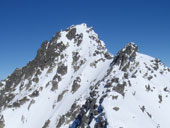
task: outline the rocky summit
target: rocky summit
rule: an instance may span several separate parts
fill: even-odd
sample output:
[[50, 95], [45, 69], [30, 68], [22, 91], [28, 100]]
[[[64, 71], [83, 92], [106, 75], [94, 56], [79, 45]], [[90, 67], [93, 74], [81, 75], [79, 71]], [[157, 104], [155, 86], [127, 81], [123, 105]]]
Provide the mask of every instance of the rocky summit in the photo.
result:
[[10, 75], [5, 79], [0, 82], [0, 128], [169, 128], [170, 124], [169, 120], [170, 116], [170, 68], [167, 67], [158, 59], [139, 53], [138, 46], [134, 43], [129, 43], [114, 56], [108, 52], [103, 41], [101, 41], [93, 29], [85, 24], [71, 26], [64, 31], [60, 31], [49, 41], [44, 41], [39, 49], [35, 58], [22, 68], [18, 68]]

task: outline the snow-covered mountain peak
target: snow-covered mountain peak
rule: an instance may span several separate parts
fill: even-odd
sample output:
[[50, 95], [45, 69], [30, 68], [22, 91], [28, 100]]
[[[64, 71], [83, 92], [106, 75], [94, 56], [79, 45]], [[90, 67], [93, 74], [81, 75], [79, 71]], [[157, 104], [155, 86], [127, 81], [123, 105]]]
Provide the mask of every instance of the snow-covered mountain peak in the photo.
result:
[[[94, 30], [85, 24], [78, 25], [73, 25], [64, 31], [60, 31], [49, 41], [44, 41], [39, 49], [35, 58], [24, 67], [19, 69], [18, 68], [6, 79], [0, 82], [0, 128], [80, 128], [94, 128], [169, 128], [170, 124], [168, 119], [170, 118], [169, 114], [170, 110], [168, 106], [170, 106], [170, 69], [161, 63], [161, 61], [152, 57], [142, 54], [138, 52], [138, 46], [134, 43], [129, 43], [117, 53], [115, 57], [108, 52], [103, 41], [100, 40]], [[164, 119], [165, 116], [168, 120]]]
[[132, 54], [132, 52], [138, 52], [138, 46], [133, 42], [131, 42], [127, 44], [121, 51], [126, 52], [128, 54]]
[[[57, 32], [55, 36], [48, 42], [47, 41], [42, 45], [43, 49], [46, 49], [47, 51], [50, 47], [50, 51], [57, 53], [65, 52], [65, 53], [69, 55], [70, 55], [70, 52], [79, 52], [81, 57], [81, 52], [84, 57], [85, 53], [86, 55], [93, 56], [104, 54], [106, 56], [104, 57], [112, 58], [112, 56], [107, 50], [105, 47], [105, 46], [104, 42], [99, 39], [98, 36], [91, 27], [88, 27], [87, 24], [83, 24], [85, 23], [78, 25], [73, 25], [65, 30], [66, 31], [61, 31]], [[42, 55], [43, 54], [39, 55], [42, 56]], [[70, 51], [68, 52], [65, 51]], [[46, 50], [42, 50], [44, 51]]]
[[[73, 105], [78, 106], [73, 108], [74, 110], [81, 105], [81, 102], [75, 103], [80, 99], [84, 100], [88, 95], [90, 86], [100, 81], [106, 74], [113, 57], [106, 49], [103, 41], [99, 40], [97, 35], [92, 28], [87, 27], [84, 23], [80, 25], [72, 26], [64, 31], [58, 31], [54, 37], [48, 42], [48, 41], [43, 42], [40, 49], [39, 49], [35, 58], [31, 61], [24, 67], [20, 69], [16, 69], [9, 77], [0, 83], [0, 111], [4, 111], [0, 115], [0, 125], [4, 125], [8, 128], [13, 127], [19, 128], [20, 127], [42, 127], [49, 120], [45, 118], [49, 118], [51, 120], [51, 124], [52, 128], [54, 124], [58, 127], [62, 126], [61, 120], [63, 115], [69, 112]], [[32, 114], [39, 120], [39, 115], [35, 115], [37, 111], [39, 113], [43, 113], [47, 116], [42, 117], [42, 120], [37, 125], [36, 120], [32, 121]], [[20, 120], [21, 117], [23, 121], [15, 125], [15, 120], [13, 123], [7, 118], [12, 117], [13, 119]], [[71, 122], [76, 115], [70, 115], [67, 121]], [[27, 111], [25, 114], [17, 112], [21, 109]], [[49, 105], [53, 108], [49, 111], [46, 111]], [[54, 111], [58, 111], [54, 119], [53, 116]], [[36, 110], [37, 106], [41, 106], [41, 109]], [[45, 101], [46, 105], [42, 106], [42, 105]], [[96, 78], [97, 74], [99, 76]], [[18, 114], [13, 114], [15, 112]]]
[[[87, 24], [83, 23], [84, 24], [74, 25], [73, 25], [68, 28], [64, 31], [60, 31], [56, 33], [56, 34], [52, 39], [51, 41], [53, 41], [56, 39], [62, 38], [59, 40], [64, 40], [63, 44], [64, 42], [65, 44], [67, 40], [79, 40], [89, 38], [96, 41], [97, 42], [99, 42], [99, 40], [98, 36], [94, 31], [92, 27], [88, 27]], [[103, 45], [105, 44], [102, 41]], [[56, 42], [58, 40], [55, 41]], [[79, 43], [78, 45], [80, 45]]]
[[134, 43], [131, 42], [127, 44], [123, 49], [118, 52], [114, 58], [114, 59], [111, 64], [112, 66], [116, 65], [120, 67], [118, 68], [121, 69], [123, 71], [127, 71], [128, 66], [129, 68], [130, 63], [134, 61], [136, 57], [136, 53], [138, 52], [138, 46]]

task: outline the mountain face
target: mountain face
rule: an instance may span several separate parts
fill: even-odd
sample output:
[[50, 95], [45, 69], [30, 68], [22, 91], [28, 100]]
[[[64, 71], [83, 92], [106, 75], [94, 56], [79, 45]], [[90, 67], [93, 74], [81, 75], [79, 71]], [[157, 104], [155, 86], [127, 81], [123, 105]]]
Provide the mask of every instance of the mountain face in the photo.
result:
[[16, 69], [8, 78], [0, 82], [0, 128], [169, 128], [170, 124], [169, 120], [170, 116], [170, 69], [163, 64], [159, 60], [138, 52], [138, 47], [133, 43], [128, 44], [114, 56], [109, 53], [105, 46], [104, 42], [100, 40], [92, 28], [90, 28], [85, 24], [72, 26], [64, 31], [59, 31], [49, 42], [47, 41], [43, 42], [34, 60], [30, 61], [26, 66], [20, 69]]

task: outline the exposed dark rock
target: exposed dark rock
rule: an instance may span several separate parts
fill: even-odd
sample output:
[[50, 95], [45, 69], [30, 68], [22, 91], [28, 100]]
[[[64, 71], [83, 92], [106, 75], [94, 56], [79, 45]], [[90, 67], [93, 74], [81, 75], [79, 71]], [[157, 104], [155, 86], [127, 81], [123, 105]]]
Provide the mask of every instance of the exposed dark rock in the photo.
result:
[[119, 93], [123, 96], [124, 96], [125, 92], [124, 94], [124, 89], [126, 85], [126, 82], [122, 83], [124, 84], [117, 84], [117, 86], [113, 87], [113, 90]]
[[143, 112], [145, 112], [145, 106], [143, 106], [140, 108], [142, 111]]
[[43, 126], [42, 128], [49, 128], [50, 120], [47, 120]]
[[141, 112], [146, 112], [147, 115], [151, 118], [152, 118], [152, 115], [148, 112], [146, 110], [145, 106], [143, 106], [139, 108], [143, 111]]
[[78, 114], [80, 111], [80, 106], [78, 106], [75, 102], [71, 107], [71, 108], [66, 114], [61, 116], [57, 124], [56, 128], [60, 128], [63, 124], [67, 122], [67, 124], [68, 124], [75, 119]]
[[54, 90], [58, 89], [58, 82], [53, 80], [52, 82], [52, 86], [51, 91], [56, 91]]
[[67, 66], [66, 66], [63, 64], [62, 64], [58, 66], [57, 71], [58, 74], [65, 75], [67, 72]]
[[57, 102], [61, 101], [64, 95], [68, 90], [64, 90], [58, 97]]
[[168, 88], [166, 86], [164, 89], [165, 92], [169, 92]]
[[10, 107], [15, 107], [15, 108], [19, 107], [28, 101], [30, 100], [26, 97], [22, 98], [24, 99], [18, 100], [11, 105], [7, 106]]
[[129, 77], [128, 73], [124, 73], [124, 78], [127, 79], [128, 79], [128, 75]]
[[107, 95], [108, 94], [106, 94], [102, 96], [99, 101], [100, 105], [102, 103], [104, 99]]
[[94, 36], [89, 36], [89, 38], [96, 41], [98, 39]]
[[62, 115], [59, 120], [58, 124], [57, 124], [56, 128], [60, 128], [63, 123], [65, 122], [65, 117], [66, 116]]
[[97, 60], [96, 60], [91, 63], [90, 64], [91, 67], [95, 67], [96, 68], [97, 63], [101, 61], [103, 61], [104, 63], [105, 59], [101, 58]]
[[168, 68], [168, 72], [170, 72], [170, 68]]
[[61, 31], [56, 32], [56, 35], [52, 37], [53, 38], [49, 41], [51, 42], [55, 42], [56, 44], [56, 42], [61, 36]]
[[164, 72], [163, 71], [159, 71], [161, 72], [159, 73], [163, 75]]
[[36, 90], [30, 95], [28, 95], [32, 98], [39, 96], [39, 92], [40, 91]]
[[27, 109], [29, 110], [31, 106], [31, 105], [35, 103], [35, 100], [33, 98], [30, 102], [30, 104], [29, 104]]
[[4, 119], [2, 115], [0, 115], [0, 128], [4, 128], [5, 127], [5, 123]]
[[74, 70], [75, 72], [79, 70], [80, 67], [84, 64], [85, 64], [86, 60], [85, 57], [83, 60], [79, 60], [78, 62], [73, 65]]
[[72, 64], [73, 67], [75, 72], [86, 62], [86, 59], [85, 58], [80, 60], [80, 56], [78, 52], [72, 52], [73, 59]]
[[15, 87], [18, 83], [19, 85], [20, 80], [21, 82], [22, 72], [23, 74], [22, 69], [17, 69], [19, 68], [15, 69], [15, 71], [9, 76], [8, 77], [7, 82], [6, 80], [5, 90], [3, 91], [7, 92], [11, 92], [15, 90], [12, 90], [16, 88]]
[[75, 77], [77, 78], [73, 81], [72, 90], [73, 93], [77, 91], [78, 90], [80, 86], [81, 78], [79, 77]]
[[148, 112], [146, 112], [149, 117], [152, 118], [152, 115]]
[[128, 80], [129, 87], [130, 86], [132, 86], [131, 82]]
[[76, 28], [72, 28], [71, 31], [70, 29], [66, 36], [69, 40], [71, 40], [75, 37], [76, 33]]
[[149, 92], [151, 90], [150, 85], [145, 85], [146, 91]]
[[80, 46], [81, 42], [82, 44], [83, 37], [83, 33], [79, 34], [76, 34], [75, 41], [75, 43], [78, 45], [76, 46]]
[[48, 82], [45, 87], [47, 88], [50, 84], [50, 82]]
[[74, 52], [72, 53], [73, 59], [72, 64], [75, 72], [76, 71], [80, 68], [81, 65], [78, 63], [80, 56], [78, 52]]
[[20, 107], [20, 105], [18, 101], [16, 102], [14, 102], [12, 106], [13, 107]]
[[122, 71], [126, 72], [130, 65], [130, 62], [127, 62], [126, 66], [125, 64], [123, 68], [123, 64], [121, 68], [120, 66], [120, 70], [122, 67]]
[[106, 120], [104, 115], [106, 114], [103, 113], [101, 114], [96, 118], [96, 122], [94, 128], [107, 128], [107, 120]]
[[35, 77], [35, 79], [34, 77], [32, 81], [36, 83], [40, 82], [39, 81], [39, 78]]
[[25, 118], [23, 114], [21, 118], [22, 123], [24, 123], [25, 122]]
[[114, 107], [113, 109], [116, 111], [120, 110], [119, 109], [119, 107]]
[[1, 98], [0, 103], [0, 109], [1, 111], [3, 105], [5, 109], [8, 105], [9, 107], [8, 103], [16, 96], [14, 94], [10, 93], [9, 95], [5, 95], [5, 90], [0, 90], [0, 100]]
[[115, 98], [117, 101], [118, 96], [112, 96], [113, 101]]
[[103, 87], [107, 88], [111, 88], [112, 86], [112, 82], [107, 82], [107, 84]]
[[60, 77], [57, 73], [53, 78], [54, 82], [56, 80], [57, 81], [61, 81], [61, 75]]
[[[32, 81], [30, 79], [29, 81], [25, 86], [27, 91], [29, 89], [32, 83]], [[24, 86], [24, 85], [23, 84], [23, 86]]]
[[104, 54], [105, 58], [111, 60], [109, 59], [113, 59], [113, 57], [107, 52]]
[[72, 53], [73, 59], [72, 65], [73, 64], [74, 64], [79, 60], [80, 56], [78, 52], [74, 52]]
[[25, 96], [25, 97], [20, 100], [19, 101], [20, 105], [22, 105], [28, 101], [30, 100]]
[[97, 50], [95, 50], [95, 53], [94, 51], [93, 56], [101, 55], [104, 54], [102, 55], [106, 54], [101, 50], [102, 49], [104, 49], [101, 45], [101, 47], [102, 48]]
[[160, 128], [160, 124], [158, 124], [156, 128]]
[[152, 66], [154, 70], [158, 70], [159, 68], [159, 63], [162, 62], [158, 59], [156, 59], [153, 61], [153, 65], [155, 66]]
[[[59, 49], [59, 54], [61, 54], [67, 47], [62, 41], [59, 43], [55, 44], [57, 49], [58, 51]], [[54, 51], [55, 53], [55, 50]]]
[[135, 91], [131, 93], [133, 94], [131, 95], [135, 96], [136, 95], [136, 91]]
[[118, 53], [114, 58], [113, 63], [112, 61], [111, 66], [114, 65], [119, 65], [121, 70], [123, 71], [127, 71], [128, 66], [129, 68], [130, 62], [131, 62], [135, 60], [136, 56], [136, 52], [138, 52], [138, 47], [133, 43], [129, 43], [126, 47], [118, 52]]
[[119, 78], [112, 78], [112, 80], [111, 81], [115, 83], [118, 83], [119, 82]]
[[154, 76], [150, 76], [149, 75], [148, 80], [151, 80], [153, 77]]
[[[96, 122], [95, 127], [104, 128], [108, 127], [107, 126], [107, 119], [105, 118], [105, 114], [103, 113], [102, 112], [104, 108], [101, 106], [103, 105], [101, 105], [104, 99], [107, 95], [108, 94], [104, 94], [103, 97], [102, 95], [99, 101], [99, 105], [96, 104], [97, 100], [96, 97], [98, 96], [96, 88], [93, 88], [90, 93], [90, 97], [86, 99], [86, 100], [85, 104], [81, 107], [78, 115], [75, 119], [70, 127], [72, 126], [83, 127], [81, 128], [89, 127], [89, 126], [92, 121], [92, 120], [96, 120]], [[80, 116], [80, 120], [78, 120], [77, 120], [79, 116]], [[77, 121], [79, 122], [78, 125], [77, 123], [76, 125]], [[95, 118], [96, 117], [98, 118]], [[82, 120], [84, 121], [81, 121]]]
[[159, 103], [163, 102], [162, 101], [162, 95], [160, 95], [158, 96], [159, 100]]

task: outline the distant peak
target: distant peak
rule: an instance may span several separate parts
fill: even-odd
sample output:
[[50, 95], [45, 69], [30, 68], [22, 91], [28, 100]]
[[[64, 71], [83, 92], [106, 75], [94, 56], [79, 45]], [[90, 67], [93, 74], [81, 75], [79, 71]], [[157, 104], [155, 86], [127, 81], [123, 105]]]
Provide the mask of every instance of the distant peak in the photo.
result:
[[83, 24], [72, 25], [65, 30], [68, 31], [69, 31], [73, 29], [76, 29], [81, 31], [82, 30], [86, 30], [91, 28], [92, 27], [87, 27], [89, 26], [85, 23], [81, 23]]
[[82, 24], [75, 25], [75, 27], [83, 27], [88, 28], [88, 25], [86, 23], [82, 23]]
[[138, 46], [133, 42], [131, 42], [127, 44], [120, 52], [123, 52], [127, 54], [132, 54], [134, 52], [138, 52]]
[[124, 71], [126, 71], [127, 67], [128, 64], [129, 66], [129, 62], [131, 62], [135, 60], [136, 56], [136, 52], [138, 52], [138, 47], [135, 43], [131, 42], [129, 43], [121, 50], [120, 50], [114, 58], [113, 63], [112, 61], [112, 65], [118, 65], [120, 66], [120, 70], [121, 69]]

